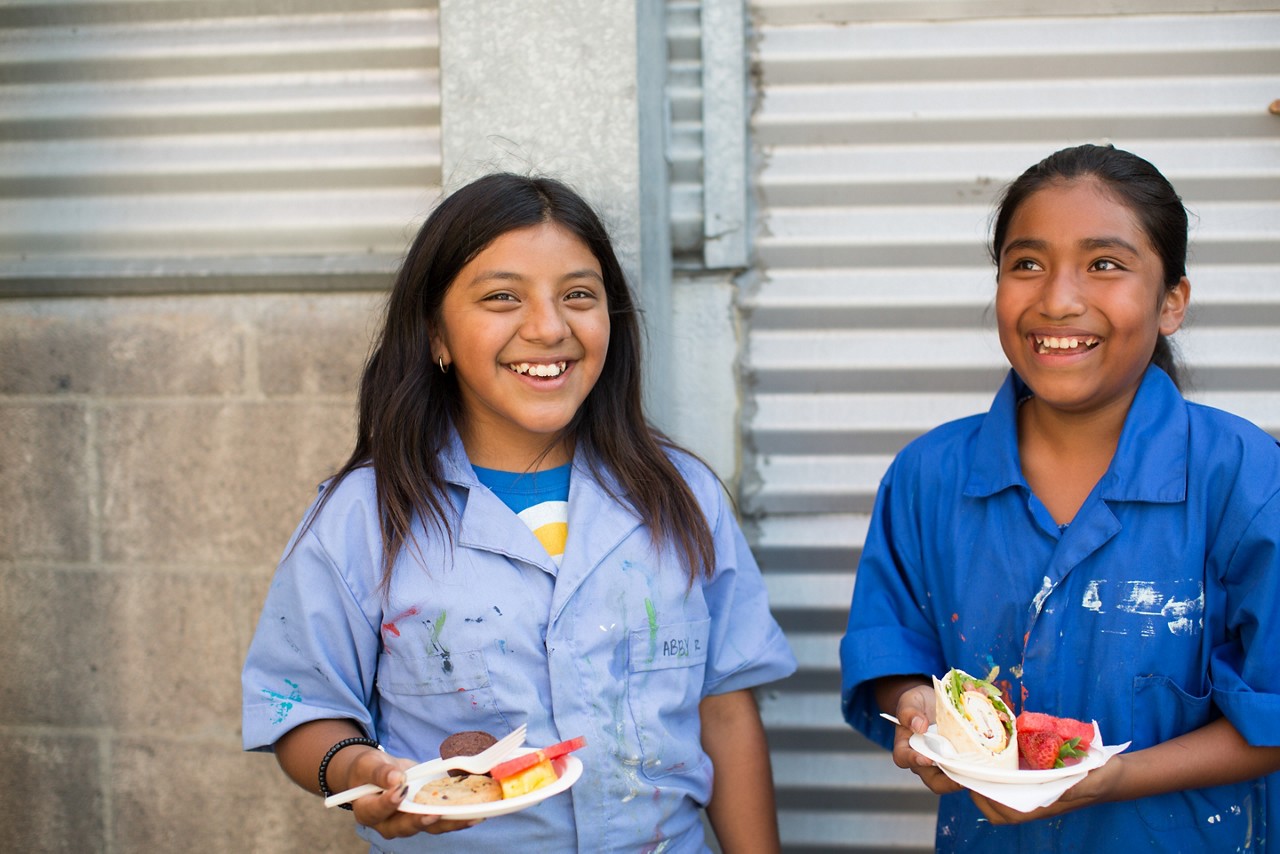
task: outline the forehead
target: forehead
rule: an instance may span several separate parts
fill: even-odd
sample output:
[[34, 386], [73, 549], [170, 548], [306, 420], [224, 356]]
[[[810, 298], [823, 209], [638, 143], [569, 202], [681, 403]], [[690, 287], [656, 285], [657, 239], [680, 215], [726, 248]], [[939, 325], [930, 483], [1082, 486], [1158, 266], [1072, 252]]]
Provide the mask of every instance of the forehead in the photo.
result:
[[552, 220], [509, 230], [495, 238], [475, 255], [466, 268], [482, 267], [487, 262], [501, 261], [518, 265], [544, 263], [560, 260], [572, 265], [587, 263], [598, 270], [599, 264], [588, 244], [570, 230]]
[[1068, 181], [1056, 181], [1028, 195], [1017, 208], [1010, 220], [1004, 243], [1019, 239], [1031, 238], [1051, 242], [1069, 242], [1110, 237], [1122, 237], [1135, 244], [1154, 251], [1154, 247], [1137, 212], [1122, 198], [1096, 178], [1087, 177]]

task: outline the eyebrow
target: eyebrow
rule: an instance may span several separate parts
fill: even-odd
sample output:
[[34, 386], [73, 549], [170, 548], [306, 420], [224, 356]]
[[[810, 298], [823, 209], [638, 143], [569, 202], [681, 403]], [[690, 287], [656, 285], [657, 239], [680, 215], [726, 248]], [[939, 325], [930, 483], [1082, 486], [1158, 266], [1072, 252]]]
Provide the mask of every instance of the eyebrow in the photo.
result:
[[1135, 255], [1140, 254], [1140, 249], [1128, 241], [1118, 237], [1099, 237], [1097, 238], [1089, 238], [1081, 241], [1080, 244], [1083, 248], [1096, 250], [1117, 249], [1121, 249]]
[[[526, 278], [517, 272], [497, 269], [482, 271], [471, 278], [469, 284], [478, 284], [483, 282], [496, 280], [503, 281], [522, 281]], [[603, 284], [603, 275], [589, 268], [584, 268], [579, 270], [569, 272], [560, 277], [559, 281], [563, 282], [586, 278], [595, 280]]]
[[[1140, 250], [1128, 241], [1118, 237], [1094, 237], [1082, 239], [1078, 244], [1082, 249], [1094, 251], [1098, 250], [1121, 249], [1135, 255], [1140, 254]], [[1020, 238], [1007, 243], [1002, 252], [1002, 257], [1013, 251], [1023, 250], [1044, 252], [1048, 250], [1049, 246], [1048, 242], [1042, 239], [1034, 238]]]

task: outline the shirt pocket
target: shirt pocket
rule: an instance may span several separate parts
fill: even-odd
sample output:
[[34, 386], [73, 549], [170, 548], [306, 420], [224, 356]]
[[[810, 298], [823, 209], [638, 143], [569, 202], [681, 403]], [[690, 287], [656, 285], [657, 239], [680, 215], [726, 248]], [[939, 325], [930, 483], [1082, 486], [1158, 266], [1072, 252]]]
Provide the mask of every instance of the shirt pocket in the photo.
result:
[[412, 657], [403, 657], [386, 653], [380, 655], [376, 685], [383, 704], [399, 708], [414, 717], [420, 717], [439, 723], [453, 731], [465, 729], [504, 729], [506, 722], [498, 706], [483, 651], [471, 650]]
[[[1250, 781], [1242, 783], [1182, 791], [1139, 799], [1133, 802], [1138, 815], [1152, 831], [1165, 832], [1198, 828], [1202, 834], [1221, 840], [1245, 838], [1250, 815]], [[1153, 746], [1204, 726], [1213, 718], [1211, 695], [1192, 695], [1167, 676], [1154, 675], [1134, 678], [1132, 739], [1137, 743]], [[1170, 834], [1169, 838], [1172, 842], [1177, 836]]]
[[631, 632], [629, 639], [627, 688], [628, 704], [635, 726], [641, 755], [641, 772], [645, 777], [656, 780], [677, 773], [685, 773], [702, 763], [698, 708], [704, 686], [710, 618], [696, 621], [659, 625]]

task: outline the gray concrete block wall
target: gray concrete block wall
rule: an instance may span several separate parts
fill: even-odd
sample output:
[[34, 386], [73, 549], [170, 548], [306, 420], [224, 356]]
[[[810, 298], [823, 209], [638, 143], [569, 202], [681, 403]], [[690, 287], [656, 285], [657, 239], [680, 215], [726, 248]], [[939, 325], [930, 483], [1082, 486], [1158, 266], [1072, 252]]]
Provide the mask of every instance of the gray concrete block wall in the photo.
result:
[[323, 477], [343, 460], [353, 438], [355, 389], [383, 298], [375, 293], [148, 297], [0, 301], [0, 724], [0, 852], [350, 852], [366, 850], [351, 830], [350, 812], [328, 810], [285, 778], [270, 756], [240, 751], [240, 669], [275, 562]]

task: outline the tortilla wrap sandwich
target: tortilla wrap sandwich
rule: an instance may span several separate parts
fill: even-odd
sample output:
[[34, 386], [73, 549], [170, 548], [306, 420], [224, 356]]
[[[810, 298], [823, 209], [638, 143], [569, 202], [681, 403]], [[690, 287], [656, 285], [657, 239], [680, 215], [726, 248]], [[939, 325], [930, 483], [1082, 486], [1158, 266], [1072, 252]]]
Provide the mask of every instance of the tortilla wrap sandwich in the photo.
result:
[[999, 671], [993, 670], [986, 679], [980, 679], [958, 669], [952, 669], [941, 679], [933, 678], [936, 704], [935, 715], [938, 734], [946, 738], [965, 761], [1017, 771], [1019, 765], [1019, 756], [1015, 717], [1003, 699], [1000, 690], [989, 681]]

